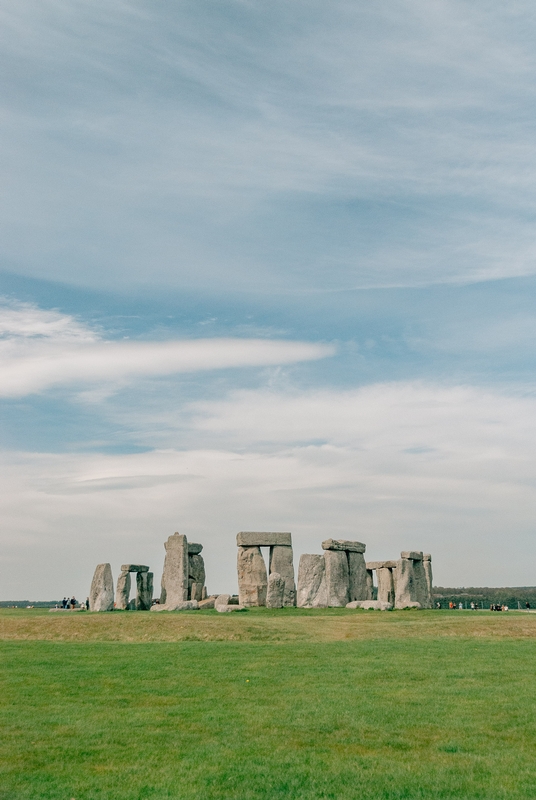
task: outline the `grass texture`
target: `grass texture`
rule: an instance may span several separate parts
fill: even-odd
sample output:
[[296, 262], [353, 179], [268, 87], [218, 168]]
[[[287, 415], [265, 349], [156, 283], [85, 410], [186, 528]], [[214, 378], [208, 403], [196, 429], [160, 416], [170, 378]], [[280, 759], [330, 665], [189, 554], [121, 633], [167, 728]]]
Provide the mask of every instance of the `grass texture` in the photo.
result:
[[536, 615], [459, 612], [350, 612], [346, 610], [258, 610], [236, 615], [218, 615], [214, 612], [165, 614], [50, 614], [38, 611], [0, 611], [0, 800], [170, 800], [256, 800], [263, 798], [358, 800], [514, 800], [536, 797], [536, 680]]

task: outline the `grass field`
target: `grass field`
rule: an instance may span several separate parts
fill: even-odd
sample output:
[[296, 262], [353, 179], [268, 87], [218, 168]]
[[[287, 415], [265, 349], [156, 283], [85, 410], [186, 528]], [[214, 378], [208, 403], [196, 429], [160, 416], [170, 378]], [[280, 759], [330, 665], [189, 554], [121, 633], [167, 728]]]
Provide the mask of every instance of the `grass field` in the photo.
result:
[[280, 798], [390, 800], [405, 798], [505, 800], [536, 797], [536, 614], [444, 611], [383, 613], [340, 610], [256, 609], [243, 614], [217, 616], [216, 612], [177, 613], [51, 614], [42, 611], [0, 610], [0, 719], [2, 738], [0, 753], [0, 800], [46, 798], [52, 800], [141, 800], [146, 798], [188, 800]]

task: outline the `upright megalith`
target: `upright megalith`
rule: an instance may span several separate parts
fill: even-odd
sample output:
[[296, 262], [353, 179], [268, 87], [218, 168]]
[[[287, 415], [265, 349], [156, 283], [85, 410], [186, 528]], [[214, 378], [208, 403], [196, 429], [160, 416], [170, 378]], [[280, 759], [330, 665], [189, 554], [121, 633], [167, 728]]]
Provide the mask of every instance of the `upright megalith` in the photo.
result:
[[117, 581], [116, 592], [115, 606], [117, 610], [127, 610], [128, 608], [131, 588], [131, 578], [130, 571], [122, 570]]
[[409, 558], [402, 557], [397, 563], [396, 574], [396, 583], [395, 606], [397, 609], [414, 607], [421, 607], [417, 597], [417, 590], [414, 567], [414, 560]]
[[91, 586], [89, 595], [90, 607], [90, 611], [99, 612], [112, 611], [114, 607], [114, 592], [112, 571], [109, 563], [100, 564], [96, 567]]
[[266, 567], [261, 551], [259, 546], [238, 546], [237, 566], [239, 595], [239, 604], [246, 607], [265, 606], [266, 604], [267, 585], [268, 581]]
[[[292, 541], [290, 532], [257, 532], [247, 531], [237, 533], [238, 557], [237, 563], [240, 604], [246, 606], [261, 606], [266, 604], [266, 596], [268, 585], [268, 574], [276, 573], [283, 579], [285, 587], [283, 601], [283, 606], [296, 606], [296, 590], [293, 561]], [[268, 573], [260, 548], [270, 547]]]
[[365, 601], [372, 600], [372, 589], [369, 585], [366, 564], [364, 556], [362, 552], [352, 551], [347, 551], [349, 574], [349, 594], [350, 602], [355, 601]]
[[137, 587], [136, 610], [150, 610], [152, 605], [153, 587], [153, 573], [148, 571], [144, 572], [138, 572], [136, 577]]
[[312, 608], [328, 607], [327, 594], [325, 562], [323, 555], [309, 554], [302, 554], [300, 558], [298, 573], [298, 579], [297, 602], [298, 607]]
[[326, 579], [327, 597], [327, 605], [330, 607], [345, 607], [349, 600], [349, 572], [347, 555], [345, 551], [337, 550], [326, 550], [324, 554]]
[[189, 572], [188, 583], [189, 599], [200, 601], [203, 599], [203, 592], [205, 585], [205, 571], [204, 560], [200, 553], [202, 549], [202, 545], [194, 545], [194, 548], [189, 542], [188, 547], [188, 574]]
[[394, 607], [395, 599], [395, 593], [392, 568], [382, 567], [376, 570], [377, 580], [377, 601], [384, 604], [388, 604]]
[[431, 554], [423, 554], [423, 566], [425, 573], [427, 590], [428, 594], [429, 608], [433, 607], [433, 578], [432, 573]]
[[284, 607], [286, 582], [284, 578], [277, 572], [271, 572], [268, 578], [268, 582], [266, 602], [266, 606], [269, 608], [280, 608]]
[[167, 541], [164, 546], [166, 551], [162, 578], [160, 603], [169, 607], [175, 607], [179, 604], [188, 600], [188, 588], [189, 568], [188, 545], [186, 536], [175, 532]]
[[283, 606], [288, 607], [296, 606], [296, 590], [294, 569], [293, 562], [293, 551], [291, 546], [274, 545], [270, 548], [269, 569], [270, 574], [275, 573], [279, 574], [284, 582], [284, 591]]

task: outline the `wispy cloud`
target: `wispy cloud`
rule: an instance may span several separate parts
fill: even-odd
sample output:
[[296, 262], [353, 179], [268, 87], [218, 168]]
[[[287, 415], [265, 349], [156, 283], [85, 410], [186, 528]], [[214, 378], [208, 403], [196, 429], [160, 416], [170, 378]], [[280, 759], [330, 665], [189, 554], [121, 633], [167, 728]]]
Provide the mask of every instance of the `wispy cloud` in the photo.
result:
[[0, 308], [0, 368], [2, 375], [0, 397], [17, 397], [43, 391], [53, 386], [104, 383], [119, 385], [136, 377], [169, 375], [176, 373], [286, 364], [323, 358], [334, 354], [335, 348], [331, 345], [292, 341], [226, 338], [152, 342], [130, 341], [106, 341], [71, 317], [39, 309], [29, 304]]

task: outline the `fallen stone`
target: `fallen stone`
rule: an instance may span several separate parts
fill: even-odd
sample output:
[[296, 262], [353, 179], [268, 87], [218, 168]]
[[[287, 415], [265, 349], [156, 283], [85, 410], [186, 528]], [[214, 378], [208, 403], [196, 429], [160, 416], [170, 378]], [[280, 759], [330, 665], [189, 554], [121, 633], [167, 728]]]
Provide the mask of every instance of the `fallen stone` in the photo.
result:
[[387, 568], [383, 568], [376, 570], [377, 584], [377, 600], [380, 602], [394, 605], [395, 601], [395, 593], [392, 570]]
[[322, 542], [322, 549], [327, 550], [342, 551], [364, 553], [366, 549], [366, 545], [360, 542], [344, 540], [336, 540], [331, 538]]
[[210, 597], [202, 600], [198, 602], [198, 605], [200, 609], [214, 609], [215, 605], [215, 599], [214, 597]]
[[239, 532], [237, 535], [237, 545], [247, 547], [258, 546], [256, 547], [267, 546], [292, 546], [291, 536], [291, 532]]
[[199, 610], [199, 604], [195, 601], [183, 601], [173, 605], [161, 604], [155, 604], [150, 607], [150, 612], [169, 611], [180, 611]]
[[153, 572], [137, 572], [137, 587], [136, 610], [145, 611], [150, 610], [152, 605], [153, 589]]
[[141, 573], [149, 571], [149, 567], [144, 565], [130, 564], [125, 564], [121, 566], [121, 571], [124, 572]]
[[292, 607], [296, 605], [296, 590], [294, 569], [293, 562], [293, 551], [291, 547], [277, 545], [270, 548], [269, 573], [278, 573], [284, 581], [284, 591], [283, 606], [288, 607]]
[[177, 532], [170, 536], [164, 546], [166, 550], [162, 579], [161, 604], [173, 606], [188, 600], [188, 569], [189, 565], [188, 552], [188, 544], [186, 536]]
[[423, 561], [423, 555], [422, 551], [401, 551], [401, 559], [408, 559], [416, 561]]
[[215, 608], [217, 609], [218, 605], [220, 605], [224, 606], [228, 605], [231, 597], [231, 595], [227, 594], [222, 594], [224, 595], [220, 595], [215, 598]]
[[115, 608], [118, 610], [127, 610], [128, 608], [131, 586], [131, 577], [129, 571], [122, 571], [117, 582], [116, 591]]
[[369, 587], [367, 577], [367, 568], [363, 554], [355, 551], [347, 551], [349, 574], [349, 597], [350, 601], [359, 600], [372, 600], [372, 593]]
[[203, 545], [198, 543], [190, 543], [189, 541], [188, 546], [188, 554], [191, 555], [198, 555], [202, 552], [203, 548]]
[[385, 561], [373, 561], [365, 563], [368, 570], [375, 570], [384, 568], [393, 569], [397, 568], [398, 560], [387, 560]]
[[345, 607], [349, 600], [349, 579], [348, 560], [345, 551], [325, 550], [324, 554], [326, 578], [327, 596], [327, 603], [328, 607]]
[[282, 608], [284, 604], [285, 586], [285, 581], [280, 574], [276, 572], [271, 572], [268, 578], [268, 584], [266, 602], [266, 606], [269, 608]]
[[325, 572], [325, 561], [323, 555], [309, 554], [303, 554], [300, 558], [298, 573], [298, 579], [297, 602], [298, 607], [310, 608], [327, 607], [327, 590]]
[[249, 610], [245, 606], [239, 605], [230, 604], [226, 605], [218, 605], [215, 610], [220, 613], [240, 612]]
[[112, 571], [110, 563], [104, 563], [97, 566], [93, 577], [89, 595], [90, 605], [90, 610], [96, 612], [112, 611], [114, 606], [114, 592]]
[[393, 609], [393, 605], [391, 603], [387, 603], [377, 600], [370, 600], [368, 601], [357, 601], [351, 602], [346, 605], [346, 608], [354, 609], [361, 608], [367, 610], [372, 610], [389, 611]]
[[239, 604], [248, 607], [266, 606], [267, 578], [266, 566], [259, 546], [240, 546], [238, 549], [237, 564], [239, 595]]

